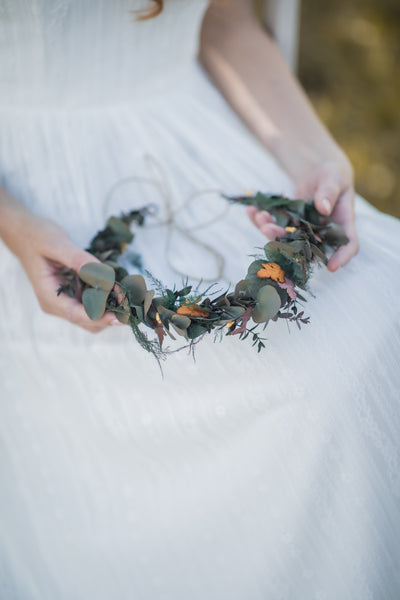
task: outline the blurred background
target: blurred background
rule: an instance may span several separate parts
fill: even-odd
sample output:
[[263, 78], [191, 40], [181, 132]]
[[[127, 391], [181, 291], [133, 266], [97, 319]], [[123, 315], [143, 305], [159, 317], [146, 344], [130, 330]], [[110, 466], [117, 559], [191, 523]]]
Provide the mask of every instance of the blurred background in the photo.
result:
[[384, 212], [400, 217], [400, 0], [332, 0], [326, 3], [319, 0], [301, 0], [298, 66], [297, 73], [317, 112], [352, 161], [355, 170], [357, 191], [372, 204]]

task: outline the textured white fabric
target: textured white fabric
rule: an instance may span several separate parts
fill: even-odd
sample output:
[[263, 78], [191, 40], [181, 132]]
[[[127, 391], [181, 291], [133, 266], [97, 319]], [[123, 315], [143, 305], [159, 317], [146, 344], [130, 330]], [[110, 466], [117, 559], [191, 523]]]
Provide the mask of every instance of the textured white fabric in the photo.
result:
[[[95, 336], [41, 311], [21, 266], [4, 245], [0, 245], [0, 414], [0, 598], [6, 600], [264, 600], [269, 599], [396, 600], [400, 593], [400, 484], [399, 455], [400, 407], [399, 221], [381, 213], [357, 196], [356, 209], [361, 252], [337, 274], [316, 269], [305, 309], [312, 322], [300, 331], [281, 322], [268, 326], [266, 351], [258, 355], [249, 343], [229, 338], [214, 344], [211, 336], [197, 346], [196, 363], [184, 352], [175, 353], [163, 364], [164, 381], [154, 360], [137, 345], [128, 328], [111, 328]], [[196, 61], [198, 35], [207, 0], [166, 0], [163, 14], [148, 22], [134, 22], [128, 10], [148, 6], [146, 0], [0, 0], [0, 183], [34, 211], [57, 221], [82, 248], [105, 221], [104, 201], [111, 187], [123, 177], [154, 177], [145, 155], [151, 155], [161, 167], [175, 207], [180, 205], [194, 192], [209, 189], [241, 194], [246, 188], [291, 193], [291, 182], [228, 106]], [[239, 207], [230, 207], [225, 217], [198, 232], [199, 238], [222, 249], [227, 262], [222, 287], [243, 277], [255, 248], [266, 242]], [[145, 266], [169, 285], [182, 282], [165, 261], [165, 229], [142, 229], [132, 249], [145, 250]], [[171, 259], [175, 267], [196, 276], [214, 277], [217, 268], [212, 255], [175, 234]], [[132, 181], [116, 190], [106, 215], [162, 199], [156, 186]], [[225, 210], [225, 202], [215, 190], [194, 200], [177, 218], [186, 225], [202, 224]]]

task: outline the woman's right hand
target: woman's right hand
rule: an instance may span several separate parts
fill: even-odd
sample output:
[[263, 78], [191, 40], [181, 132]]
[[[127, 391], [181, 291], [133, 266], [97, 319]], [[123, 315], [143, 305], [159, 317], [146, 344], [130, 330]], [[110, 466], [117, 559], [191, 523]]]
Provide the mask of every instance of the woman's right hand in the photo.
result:
[[6, 243], [19, 259], [29, 278], [42, 310], [46, 313], [60, 317], [91, 332], [96, 333], [108, 326], [121, 324], [112, 312], [106, 312], [100, 320], [92, 321], [87, 315], [81, 302], [76, 298], [72, 298], [63, 293], [57, 296], [57, 290], [61, 283], [58, 274], [62, 267], [68, 267], [78, 272], [83, 264], [90, 262], [100, 262], [93, 255], [75, 246], [65, 231], [51, 220], [34, 215], [25, 211], [24, 217], [20, 222], [21, 226], [13, 227], [11, 235], [9, 228]]

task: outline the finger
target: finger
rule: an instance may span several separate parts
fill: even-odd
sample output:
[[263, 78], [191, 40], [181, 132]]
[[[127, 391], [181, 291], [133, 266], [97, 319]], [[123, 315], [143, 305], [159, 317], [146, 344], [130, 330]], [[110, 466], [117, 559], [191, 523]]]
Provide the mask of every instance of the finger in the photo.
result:
[[259, 228], [262, 234], [263, 233], [268, 239], [273, 240], [277, 237], [283, 236], [285, 232], [283, 228], [279, 226], [274, 223], [265, 223], [267, 224], [263, 225]]
[[341, 247], [332, 255], [327, 264], [327, 267], [332, 273], [345, 265], [358, 253], [359, 249], [359, 243], [357, 233], [354, 238], [349, 241], [349, 243]]
[[247, 206], [246, 209], [247, 214], [252, 222], [255, 224], [256, 224], [254, 218], [255, 220], [255, 216], [258, 211], [258, 210], [256, 207], [252, 206]]
[[330, 258], [327, 265], [328, 269], [333, 272], [348, 263], [359, 251], [359, 242], [355, 223], [354, 202], [354, 190], [350, 188], [340, 196], [332, 216], [336, 222], [342, 225], [345, 233], [349, 240], [349, 242], [337, 250]]
[[268, 222], [273, 222], [273, 218], [268, 211], [263, 210], [263, 211], [258, 210], [255, 206], [250, 206], [246, 208], [246, 210], [248, 215], [253, 223], [258, 227]]
[[115, 282], [113, 289], [113, 290], [116, 294], [116, 298], [118, 303], [118, 305], [120, 305], [124, 298], [126, 294], [126, 293], [122, 291], [120, 285], [119, 285], [116, 283]]
[[99, 333], [104, 330], [104, 327], [99, 327], [101, 328], [94, 326], [86, 326], [82, 325], [81, 328], [84, 329], [89, 332], [94, 334]]
[[69, 268], [79, 272], [79, 271], [83, 265], [89, 262], [101, 262], [94, 255], [75, 246], [70, 240], [66, 240], [62, 245], [54, 249], [53, 257], [61, 263]]
[[314, 202], [317, 209], [321, 214], [326, 215], [330, 215], [342, 191], [341, 187], [338, 181], [332, 178], [327, 178], [322, 181], [317, 188], [314, 195]]
[[274, 220], [270, 213], [264, 210], [262, 211], [258, 211], [258, 212], [255, 216], [255, 220], [256, 226], [260, 228], [267, 224], [274, 223]]
[[341, 246], [332, 256], [327, 263], [327, 267], [329, 271], [334, 272], [345, 265], [357, 254], [359, 250], [359, 246], [358, 242], [354, 241], [350, 242], [344, 246]]
[[276, 224], [272, 216], [269, 212], [264, 210], [260, 211], [256, 209], [254, 214], [249, 218], [252, 218], [253, 223], [257, 226], [262, 233], [271, 240], [273, 240], [277, 237], [284, 235], [285, 232], [284, 229]]
[[273, 240], [277, 237], [284, 235], [285, 232], [283, 228], [279, 226], [275, 223], [273, 218], [268, 211], [260, 211], [256, 208], [251, 206], [246, 209], [249, 216], [255, 226], [267, 237], [271, 240]]
[[246, 209], [248, 215], [253, 223], [256, 227], [260, 228], [269, 223], [275, 223], [275, 222], [272, 216], [268, 211], [264, 210], [260, 211], [255, 207], [251, 206]]
[[97, 258], [90, 253], [74, 247], [72, 252], [67, 256], [68, 263], [66, 262], [67, 266], [73, 269], [78, 273], [83, 265], [92, 262], [101, 262]]

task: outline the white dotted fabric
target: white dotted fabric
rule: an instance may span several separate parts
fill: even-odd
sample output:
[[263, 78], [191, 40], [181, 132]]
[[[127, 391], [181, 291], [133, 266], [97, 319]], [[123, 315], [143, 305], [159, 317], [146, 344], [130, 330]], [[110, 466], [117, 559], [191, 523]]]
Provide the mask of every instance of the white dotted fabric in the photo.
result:
[[[211, 336], [196, 346], [196, 363], [183, 350], [163, 362], [164, 380], [155, 361], [138, 346], [128, 328], [111, 328], [96, 336], [41, 312], [21, 265], [3, 244], [0, 248], [0, 597], [5, 600], [264, 600], [268, 599], [335, 600], [394, 600], [399, 597], [400, 481], [399, 456], [400, 406], [399, 221], [381, 213], [357, 196], [356, 209], [361, 252], [336, 274], [316, 268], [305, 308], [312, 322], [300, 330], [283, 322], [268, 324], [266, 350], [258, 355], [249, 342], [227, 337], [214, 344]], [[175, 208], [196, 191], [211, 189], [238, 195], [248, 188], [291, 194], [292, 183], [231, 110], [196, 61], [199, 31], [206, 0], [166, 0], [163, 14], [147, 23], [134, 22], [128, 10], [148, 6], [139, 0], [51, 1], [0, 0], [0, 183], [35, 212], [57, 221], [82, 248], [105, 222], [104, 201], [111, 187], [123, 177], [154, 176], [145, 155], [151, 155], [161, 167]], [[242, 207], [231, 207], [223, 218], [197, 232], [200, 239], [221, 251], [226, 261], [222, 289], [244, 277], [253, 252], [267, 241], [248, 220]], [[132, 249], [143, 253], [145, 266], [168, 285], [182, 283], [165, 259], [165, 229], [142, 229]], [[216, 260], [202, 248], [177, 235], [172, 239], [172, 266], [194, 276], [214, 277]], [[156, 186], [132, 182], [117, 189], [106, 215], [162, 200]], [[176, 217], [185, 226], [203, 223], [225, 210], [225, 202], [215, 190], [193, 202]]]

